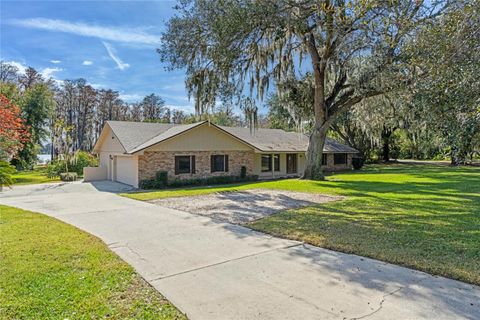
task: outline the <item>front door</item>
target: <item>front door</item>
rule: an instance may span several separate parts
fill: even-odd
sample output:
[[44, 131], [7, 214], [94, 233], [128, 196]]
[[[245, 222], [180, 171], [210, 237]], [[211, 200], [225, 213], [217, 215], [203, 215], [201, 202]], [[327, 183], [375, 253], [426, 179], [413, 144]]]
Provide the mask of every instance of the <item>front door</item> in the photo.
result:
[[292, 174], [297, 173], [297, 154], [288, 154], [286, 155], [287, 159], [287, 174]]

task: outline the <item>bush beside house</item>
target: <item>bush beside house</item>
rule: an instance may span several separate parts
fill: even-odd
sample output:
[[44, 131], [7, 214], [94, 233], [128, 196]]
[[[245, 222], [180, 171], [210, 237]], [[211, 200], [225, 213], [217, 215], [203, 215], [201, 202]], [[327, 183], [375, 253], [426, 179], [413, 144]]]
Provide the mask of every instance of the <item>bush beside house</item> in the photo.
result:
[[153, 179], [149, 179], [141, 180], [139, 186], [142, 189], [160, 189], [168, 187], [174, 187], [193, 186], [202, 185], [225, 184], [239, 182], [254, 181], [258, 180], [258, 176], [254, 175], [248, 176], [246, 174], [246, 168], [242, 166], [241, 175], [239, 176], [215, 176], [203, 178], [187, 179], [182, 180], [176, 179], [172, 181], [168, 181], [168, 173], [165, 171], [158, 171]]
[[61, 159], [53, 161], [48, 165], [47, 169], [47, 173], [48, 177], [52, 178], [56, 177], [60, 177], [62, 181], [75, 181], [78, 176], [83, 176], [83, 167], [93, 167], [98, 166], [98, 159], [92, 155], [88, 153], [83, 151], [79, 151], [69, 159]]

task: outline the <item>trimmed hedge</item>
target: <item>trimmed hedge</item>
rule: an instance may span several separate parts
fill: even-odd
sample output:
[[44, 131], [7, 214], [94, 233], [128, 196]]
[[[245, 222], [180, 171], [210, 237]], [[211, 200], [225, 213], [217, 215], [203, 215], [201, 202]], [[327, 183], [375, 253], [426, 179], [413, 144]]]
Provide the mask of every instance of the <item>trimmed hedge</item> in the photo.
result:
[[168, 173], [165, 171], [158, 171], [153, 179], [149, 179], [141, 180], [139, 183], [139, 187], [142, 189], [159, 189], [167, 187], [168, 181]]
[[201, 185], [224, 184], [240, 182], [255, 181], [259, 179], [257, 175], [252, 176], [246, 176], [244, 179], [240, 176], [216, 176], [204, 178], [189, 179], [183, 180], [177, 179], [167, 184], [171, 187], [192, 186]]
[[215, 176], [203, 178], [187, 179], [183, 180], [177, 179], [169, 182], [167, 172], [163, 171], [157, 172], [155, 178], [142, 180], [140, 181], [139, 186], [142, 189], [160, 189], [168, 187], [196, 186], [205, 185], [224, 184], [241, 182], [254, 181], [258, 180], [258, 175], [246, 176], [246, 169], [243, 177], [243, 169], [241, 176]]

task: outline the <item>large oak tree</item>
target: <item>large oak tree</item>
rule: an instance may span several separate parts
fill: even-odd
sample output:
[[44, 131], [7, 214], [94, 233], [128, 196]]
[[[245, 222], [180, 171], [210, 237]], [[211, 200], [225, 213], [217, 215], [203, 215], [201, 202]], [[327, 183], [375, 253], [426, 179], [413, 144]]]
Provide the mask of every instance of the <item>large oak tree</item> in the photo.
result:
[[216, 98], [225, 84], [233, 85], [239, 95], [245, 91], [244, 84], [250, 84], [250, 94], [255, 94], [261, 99], [268, 90], [270, 82], [278, 82], [306, 71], [312, 72], [314, 77], [314, 124], [307, 154], [307, 164], [304, 177], [311, 179], [322, 179], [321, 161], [323, 147], [327, 131], [332, 123], [339, 115], [364, 99], [391, 89], [382, 86], [382, 72], [394, 67], [405, 37], [433, 14], [438, 14], [444, 4], [430, 1], [426, 6], [422, 0], [381, 1], [359, 0], [328, 0], [318, 1], [308, 0], [264, 1], [250, 0], [181, 0], [177, 6], [177, 15], [169, 21], [159, 52], [162, 61], [167, 62], [171, 68], [185, 68], [187, 75], [186, 84], [190, 94], [195, 98], [195, 105], [198, 112], [203, 112], [215, 105]]

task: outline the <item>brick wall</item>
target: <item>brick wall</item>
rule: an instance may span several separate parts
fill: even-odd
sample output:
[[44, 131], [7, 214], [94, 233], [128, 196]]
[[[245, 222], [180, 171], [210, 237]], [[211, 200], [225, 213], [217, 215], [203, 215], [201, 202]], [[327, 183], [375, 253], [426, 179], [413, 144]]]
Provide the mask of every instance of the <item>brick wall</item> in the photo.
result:
[[351, 154], [347, 154], [347, 164], [345, 165], [335, 165], [334, 162], [334, 154], [328, 152], [327, 157], [327, 164], [322, 168], [326, 171], [340, 171], [351, 170], [352, 168], [352, 159], [353, 155]]
[[[253, 175], [254, 157], [253, 152], [247, 151], [214, 151], [180, 152], [150, 152], [146, 151], [143, 155], [140, 155], [138, 160], [139, 180], [149, 179], [154, 177], [157, 171], [167, 171], [169, 180], [182, 179], [203, 178], [213, 176], [224, 176], [228, 175], [239, 176], [241, 172], [241, 167], [244, 166], [247, 168], [247, 175]], [[196, 174], [181, 174], [175, 175], [175, 156], [179, 155], [195, 155], [195, 160]], [[229, 155], [229, 172], [211, 172], [211, 155]]]

